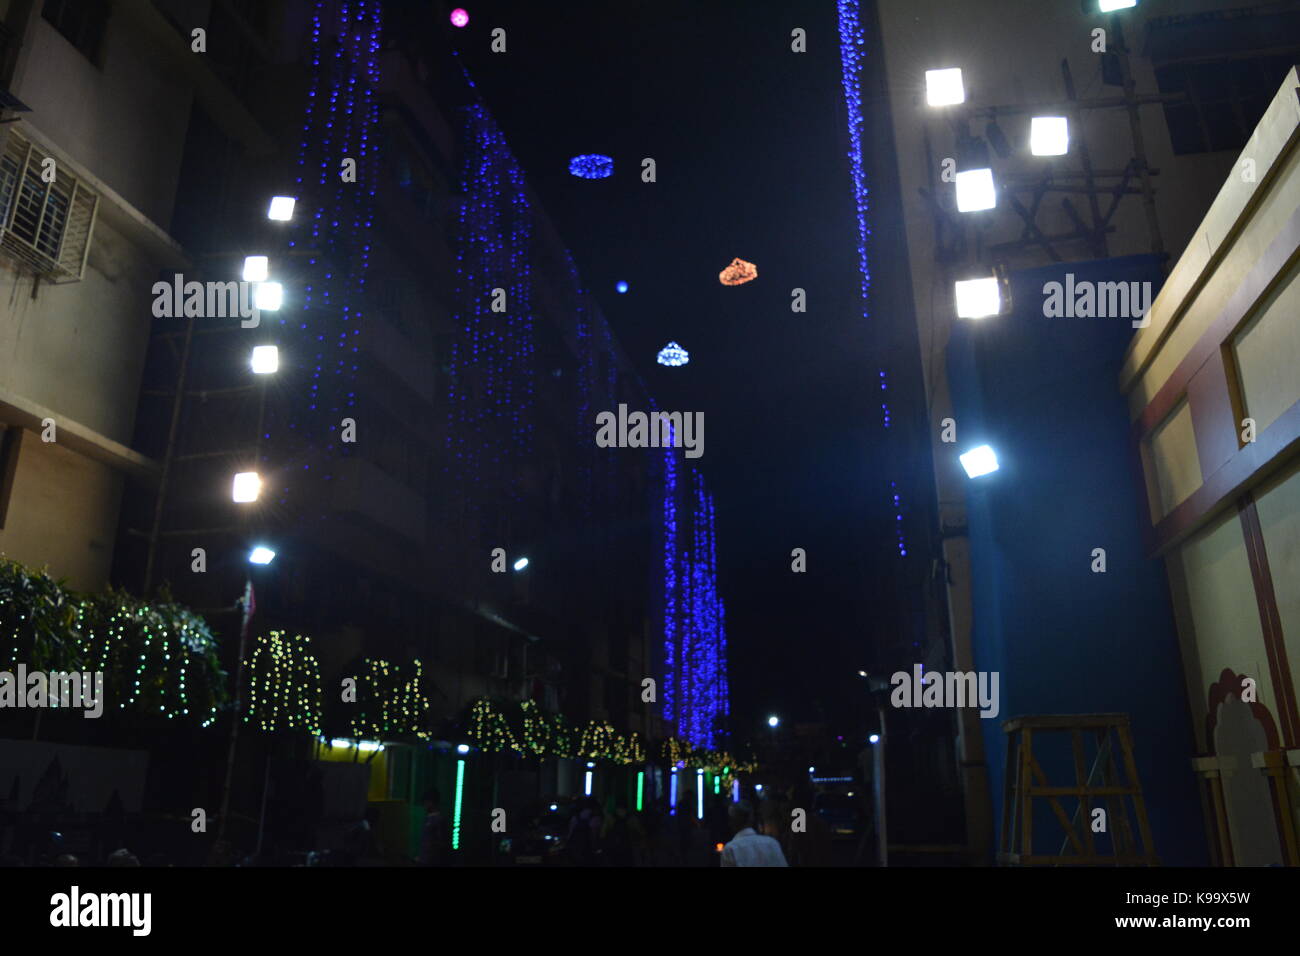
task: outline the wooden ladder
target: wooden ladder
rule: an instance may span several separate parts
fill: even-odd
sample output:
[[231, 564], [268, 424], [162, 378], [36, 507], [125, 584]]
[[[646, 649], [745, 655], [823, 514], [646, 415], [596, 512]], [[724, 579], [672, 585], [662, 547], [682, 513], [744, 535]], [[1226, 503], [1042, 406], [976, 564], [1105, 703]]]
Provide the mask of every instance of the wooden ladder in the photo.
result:
[[[1003, 723], [1007, 739], [999, 862], [1008, 865], [1158, 865], [1135, 762], [1128, 715], [1123, 713], [1023, 716]], [[1035, 799], [1048, 804], [1064, 836], [1059, 852], [1053, 855], [1034, 852]], [[1059, 767], [1063, 753], [1059, 734], [1070, 734], [1075, 783], [1052, 786], [1033, 751], [1036, 742], [1043, 760], [1055, 756]], [[1094, 802], [1105, 806], [1105, 828], [1101, 833], [1093, 830]], [[1129, 810], [1131, 800], [1140, 840], [1135, 840]], [[1057, 828], [1040, 826], [1039, 838], [1052, 837]], [[1071, 818], [1062, 800], [1078, 801]], [[1093, 741], [1091, 770], [1087, 768], [1088, 739]]]

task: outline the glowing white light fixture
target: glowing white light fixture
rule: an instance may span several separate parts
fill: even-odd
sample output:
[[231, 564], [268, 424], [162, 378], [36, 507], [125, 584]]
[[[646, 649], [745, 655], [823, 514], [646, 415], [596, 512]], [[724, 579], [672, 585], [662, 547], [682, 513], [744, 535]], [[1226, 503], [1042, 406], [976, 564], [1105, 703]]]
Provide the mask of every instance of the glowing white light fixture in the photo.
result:
[[267, 215], [268, 219], [279, 221], [291, 221], [296, 201], [294, 197], [284, 196], [276, 196], [271, 199]]
[[251, 563], [261, 565], [269, 565], [273, 560], [276, 553], [272, 550], [264, 546], [257, 546], [252, 549], [249, 555], [248, 559]]
[[958, 317], [974, 319], [983, 318], [998, 314], [1001, 310], [1001, 294], [997, 277], [990, 277], [955, 282], [956, 309]]
[[927, 101], [929, 106], [938, 107], [961, 104], [966, 100], [961, 68], [951, 68], [949, 69], [930, 70], [925, 73], [926, 79]]
[[959, 456], [959, 459], [969, 478], [976, 478], [997, 471], [999, 467], [997, 456], [993, 449], [987, 445], [981, 445]]
[[252, 349], [250, 364], [252, 371], [256, 374], [272, 374], [278, 370], [278, 348], [274, 345], [267, 345], [263, 346], [256, 346]]
[[261, 282], [255, 287], [254, 303], [257, 309], [267, 311], [278, 311], [283, 303], [283, 286], [277, 282]]
[[1099, 0], [1099, 10], [1103, 13], [1132, 8], [1136, 6], [1138, 0]]
[[516, 571], [521, 571], [528, 566], [530, 560], [526, 557], [522, 557], [513, 563], [513, 569]]
[[234, 476], [232, 488], [232, 501], [240, 503], [254, 502], [259, 498], [262, 483], [259, 474], [255, 472], [241, 472]]
[[988, 168], [980, 168], [955, 173], [957, 211], [965, 213], [981, 211], [995, 208], [997, 200], [992, 170]]
[[244, 261], [242, 276], [244, 281], [255, 282], [264, 282], [269, 276], [269, 260], [267, 256], [247, 256]]
[[1051, 116], [1036, 116], [1031, 119], [1030, 148], [1034, 156], [1056, 156], [1065, 155], [1068, 151], [1069, 137], [1067, 117]]

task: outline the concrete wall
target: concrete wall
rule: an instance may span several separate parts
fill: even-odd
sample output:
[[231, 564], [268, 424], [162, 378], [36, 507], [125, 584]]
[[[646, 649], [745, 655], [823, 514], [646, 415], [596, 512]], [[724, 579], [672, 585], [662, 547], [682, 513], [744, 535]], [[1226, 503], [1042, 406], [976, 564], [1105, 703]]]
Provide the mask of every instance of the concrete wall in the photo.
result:
[[[0, 257], [0, 391], [18, 401], [50, 409], [57, 425], [67, 420], [86, 427], [101, 440], [130, 445], [151, 321], [152, 286], [163, 263], [158, 250], [168, 242], [164, 229], [171, 217], [192, 100], [191, 89], [168, 59], [117, 10], [111, 11], [100, 52], [93, 63], [40, 16], [37, 3], [10, 86], [33, 110], [12, 128], [55, 155], [62, 176], [70, 172], [102, 195], [83, 280], [53, 285], [18, 269], [9, 257]], [[110, 468], [28, 431], [21, 444], [12, 496], [0, 538], [0, 551], [10, 558], [43, 567], [79, 588], [98, 589], [108, 582], [124, 479]]]
[[192, 97], [190, 85], [178, 81], [176, 73], [117, 11], [109, 16], [98, 64], [91, 62], [40, 15], [35, 16], [25, 42], [31, 45], [14, 81], [13, 93], [33, 109], [23, 122], [30, 122], [153, 221], [165, 226], [170, 222]]

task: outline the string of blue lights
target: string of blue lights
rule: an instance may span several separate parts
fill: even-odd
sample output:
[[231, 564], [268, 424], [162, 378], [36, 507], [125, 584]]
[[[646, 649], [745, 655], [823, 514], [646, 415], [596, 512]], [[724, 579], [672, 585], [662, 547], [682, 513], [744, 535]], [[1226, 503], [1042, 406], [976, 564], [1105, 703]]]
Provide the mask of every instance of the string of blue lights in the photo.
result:
[[[871, 278], [868, 251], [871, 235], [869, 212], [869, 192], [863, 160], [862, 136], [865, 119], [862, 108], [861, 76], [865, 54], [865, 34], [858, 0], [837, 0], [838, 24], [841, 54], [842, 79], [848, 118], [848, 153], [858, 229], [857, 249], [861, 282], [860, 288], [864, 319], [870, 319]], [[907, 557], [907, 547], [903, 524], [904, 511], [896, 482], [890, 481], [891, 505], [895, 514], [896, 542], [899, 556]], [[892, 425], [887, 397], [888, 381], [886, 370], [879, 369], [881, 397], [882, 426], [887, 430]]]

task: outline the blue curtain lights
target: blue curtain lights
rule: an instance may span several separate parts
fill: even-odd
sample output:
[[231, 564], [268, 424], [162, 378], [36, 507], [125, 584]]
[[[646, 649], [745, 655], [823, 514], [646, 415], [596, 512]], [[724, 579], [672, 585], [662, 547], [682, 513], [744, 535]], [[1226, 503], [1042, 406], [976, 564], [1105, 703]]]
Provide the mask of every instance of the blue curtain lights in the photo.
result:
[[[848, 152], [858, 228], [857, 247], [861, 280], [861, 292], [864, 320], [869, 318], [871, 278], [867, 248], [871, 238], [869, 211], [869, 196], [863, 160], [862, 135], [865, 120], [862, 108], [860, 75], [865, 54], [865, 37], [858, 0], [837, 0], [838, 22], [841, 53], [842, 78], [848, 117]], [[903, 510], [895, 482], [890, 482], [890, 492], [895, 518], [898, 554], [903, 557], [908, 554], [903, 530]], [[887, 429], [891, 427], [891, 417], [887, 399], [888, 385], [886, 373], [882, 368], [879, 372], [881, 398], [882, 426]]]
[[[369, 269], [378, 156], [375, 137], [379, 116], [377, 96], [382, 10], [380, 0], [317, 0], [313, 10], [309, 43], [311, 71], [297, 161], [299, 202], [312, 210], [307, 222], [295, 222], [289, 246], [310, 249], [298, 298], [298, 319], [292, 318], [288, 307], [279, 312], [278, 326], [286, 338], [296, 337], [295, 353], [312, 359], [306, 399], [283, 422], [303, 470], [310, 471], [312, 461], [324, 462], [322, 480], [332, 479], [328, 461], [342, 453], [341, 419], [355, 413], [357, 377], [367, 274]], [[356, 161], [355, 181], [345, 182], [341, 175], [344, 158]], [[293, 480], [286, 477], [278, 500], [284, 505], [293, 489]]]
[[[497, 125], [480, 103], [465, 106], [462, 193], [457, 236], [457, 293], [454, 319], [460, 334], [452, 349], [449, 403], [450, 426], [447, 438], [451, 462], [463, 479], [485, 489], [488, 499], [501, 495], [517, 502], [526, 463], [533, 451], [533, 413], [536, 370], [531, 261], [533, 222], [523, 174]], [[500, 289], [505, 291], [504, 311], [492, 311]]]
[[598, 179], [611, 177], [613, 173], [613, 158], [598, 154], [584, 154], [573, 157], [569, 163], [569, 173], [576, 177], [586, 179]]
[[662, 696], [664, 719], [671, 733], [699, 747], [711, 749], [721, 744], [729, 709], [724, 606], [717, 589], [715, 514], [713, 500], [698, 472], [678, 460], [682, 449], [664, 449], [663, 493], [664, 673]]
[[679, 367], [689, 363], [689, 353], [675, 342], [671, 340], [657, 355], [658, 364], [671, 367]]

